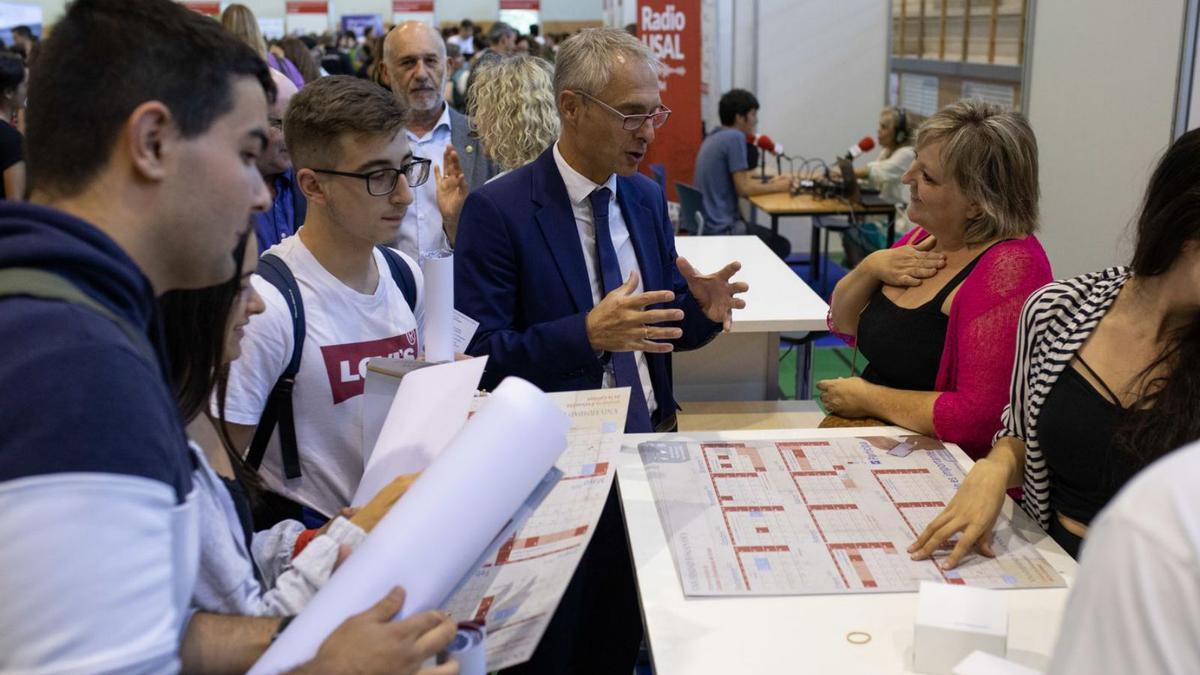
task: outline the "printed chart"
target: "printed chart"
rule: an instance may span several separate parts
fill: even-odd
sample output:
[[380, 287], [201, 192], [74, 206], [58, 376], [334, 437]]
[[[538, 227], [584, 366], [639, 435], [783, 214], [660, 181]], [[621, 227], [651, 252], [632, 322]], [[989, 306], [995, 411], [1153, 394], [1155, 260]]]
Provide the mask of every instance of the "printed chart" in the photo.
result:
[[567, 448], [555, 466], [565, 475], [516, 534], [452, 597], [446, 609], [456, 620], [483, 622], [486, 626], [487, 667], [491, 671], [523, 663], [532, 656], [586, 548], [600, 516], [613, 481], [615, 461], [622, 442], [629, 392], [627, 388], [549, 394], [552, 399], [572, 418]]
[[[776, 595], [916, 591], [920, 580], [994, 588], [1063, 587], [1064, 581], [1007, 519], [997, 523], [993, 542], [997, 558], [970, 555], [956, 570], [944, 571], [931, 560], [912, 562], [905, 549], [955, 494], [963, 475], [952, 455], [937, 441], [922, 436], [728, 442], [647, 442], [638, 446], [685, 595]], [[1023, 530], [1035, 526], [1031, 521], [1021, 523]], [[1029, 520], [1018, 508], [1016, 517]]]

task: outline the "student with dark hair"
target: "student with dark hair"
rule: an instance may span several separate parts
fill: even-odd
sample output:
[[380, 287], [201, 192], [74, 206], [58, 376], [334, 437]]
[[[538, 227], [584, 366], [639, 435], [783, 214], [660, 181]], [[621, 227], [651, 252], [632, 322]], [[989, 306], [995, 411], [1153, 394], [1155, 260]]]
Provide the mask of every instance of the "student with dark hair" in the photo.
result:
[[[296, 183], [308, 201], [306, 220], [296, 234], [266, 252], [272, 259], [253, 280], [267, 310], [247, 326], [240, 358], [231, 364], [225, 419], [237, 449], [251, 448], [247, 459], [260, 470], [268, 489], [293, 503], [281, 514], [317, 525], [349, 504], [363, 471], [361, 421], [366, 361], [376, 356], [418, 357], [423, 313], [422, 276], [415, 260], [383, 245], [394, 241], [413, 196], [410, 187], [426, 182], [430, 160], [413, 156], [403, 129], [406, 117], [391, 93], [367, 81], [345, 76], [330, 76], [313, 82], [293, 98], [284, 127], [296, 172]], [[278, 266], [294, 277], [287, 295], [266, 277]], [[296, 354], [300, 357], [290, 392], [273, 394]], [[295, 412], [273, 425], [280, 395]], [[298, 294], [304, 321], [296, 321], [289, 300]]]
[[1021, 314], [1010, 399], [990, 453], [976, 463], [953, 500], [929, 525], [910, 549], [919, 558], [927, 557], [955, 533], [963, 533], [943, 567], [953, 567], [973, 548], [991, 556], [990, 534], [1008, 487], [1024, 486], [1023, 508], [1070, 554], [1075, 557], [1093, 519], [1132, 475], [1163, 455], [1200, 437], [1200, 418], [1195, 412], [1200, 388], [1200, 195], [1193, 187], [1200, 181], [1200, 129], [1182, 135], [1162, 157], [1150, 180], [1137, 225], [1135, 250], [1129, 267], [1116, 267], [1043, 286], [1028, 299]]
[[25, 25], [18, 25], [12, 29], [13, 43], [13, 49], [22, 55], [27, 63], [33, 60], [34, 50], [38, 43], [38, 39], [34, 34], [30, 27]]
[[[222, 411], [228, 364], [240, 355], [240, 339], [250, 318], [264, 311], [263, 301], [249, 281], [258, 258], [254, 240], [247, 231], [234, 254], [238, 267], [234, 277], [223, 284], [203, 289], [168, 292], [161, 300], [171, 384], [186, 424], [196, 465], [193, 475], [200, 512], [200, 564], [192, 604], [197, 610], [237, 615], [292, 616], [299, 612], [330, 576], [337, 561], [366, 536], [361, 529], [340, 517], [324, 532], [317, 532], [300, 555], [291, 556], [304, 525], [294, 521], [281, 523], [270, 531], [255, 532], [250, 518], [251, 504], [261, 484], [233, 448], [227, 432], [207, 411], [210, 398], [216, 391], [216, 410]], [[408, 625], [394, 672], [414, 672], [403, 667], [406, 657], [418, 664], [446, 646], [454, 636], [454, 624], [443, 614], [429, 613], [400, 622]], [[239, 643], [253, 642], [253, 636], [244, 632], [230, 635], [229, 640]], [[207, 317], [208, 321], [197, 326], [197, 316]], [[422, 650], [416, 643], [430, 643]]]
[[747, 154], [748, 138], [753, 136], [757, 127], [759, 104], [755, 96], [746, 90], [734, 89], [721, 96], [718, 110], [721, 126], [711, 132], [702, 143], [695, 159], [694, 182], [703, 197], [704, 234], [711, 235], [735, 234], [754, 234], [760, 237], [781, 257], [786, 257], [791, 250], [787, 240], [764, 228], [744, 223], [738, 209], [738, 198], [762, 194], [785, 192], [791, 188], [791, 177], [780, 175], [765, 183], [756, 178]]
[[24, 198], [25, 186], [25, 164], [23, 156], [23, 136], [16, 127], [17, 114], [25, 105], [27, 91], [26, 80], [28, 71], [21, 57], [12, 53], [0, 53], [0, 171], [3, 179], [0, 183], [0, 198], [12, 201], [20, 201]]
[[[28, 136], [32, 204], [0, 204], [0, 346], [9, 356], [0, 365], [0, 534], [9, 545], [0, 547], [0, 669], [45, 672], [165, 672], [182, 669], [245, 670], [278, 630], [278, 620], [193, 613], [187, 608], [197, 564], [196, 506], [191, 459], [175, 402], [166, 383], [156, 296], [166, 291], [207, 286], [230, 279], [235, 267], [231, 253], [246, 230], [251, 211], [265, 207], [269, 197], [254, 163], [265, 142], [267, 105], [275, 91], [264, 62], [214, 22], [169, 0], [75, 0], [59, 22], [31, 79]], [[339, 670], [345, 654], [359, 654], [375, 670], [404, 653], [389, 621], [403, 601], [394, 593], [346, 624], [320, 648], [313, 670]], [[231, 634], [255, 643], [255, 650], [230, 648]], [[111, 72], [138, 73], [137, 77], [111, 78]]]

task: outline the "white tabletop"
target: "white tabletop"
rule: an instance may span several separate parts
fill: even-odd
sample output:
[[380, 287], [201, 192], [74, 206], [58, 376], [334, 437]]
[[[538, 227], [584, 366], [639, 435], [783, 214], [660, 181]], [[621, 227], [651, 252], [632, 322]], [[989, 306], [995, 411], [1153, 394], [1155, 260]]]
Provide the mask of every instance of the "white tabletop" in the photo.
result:
[[743, 296], [748, 304], [744, 310], [734, 310], [732, 332], [774, 332], [827, 330], [826, 319], [829, 307], [818, 295], [756, 236], [686, 236], [676, 238], [675, 243], [678, 255], [685, 258], [701, 273], [715, 272], [734, 260], [742, 262], [742, 269], [733, 279], [749, 283], [751, 289]]
[[[918, 597], [916, 593], [823, 595], [739, 598], [685, 598], [637, 449], [639, 443], [650, 440], [751, 440], [892, 434], [902, 430], [887, 426], [882, 428], [776, 430], [669, 434], [626, 435], [618, 465], [620, 496], [636, 569], [640, 600], [656, 675], [727, 675], [733, 673], [860, 673], [874, 675], [911, 672], [913, 630]], [[1009, 602], [1008, 658], [1018, 663], [1045, 670], [1065, 607], [1067, 589], [1006, 590]], [[1037, 549], [1070, 585], [1074, 583], [1077, 564], [1047, 536], [1036, 542]], [[851, 630], [869, 633], [872, 639], [865, 645], [850, 644], [845, 637]], [[957, 447], [949, 446], [965, 471], [973, 463]], [[1006, 500], [1005, 514], [1016, 506]]]

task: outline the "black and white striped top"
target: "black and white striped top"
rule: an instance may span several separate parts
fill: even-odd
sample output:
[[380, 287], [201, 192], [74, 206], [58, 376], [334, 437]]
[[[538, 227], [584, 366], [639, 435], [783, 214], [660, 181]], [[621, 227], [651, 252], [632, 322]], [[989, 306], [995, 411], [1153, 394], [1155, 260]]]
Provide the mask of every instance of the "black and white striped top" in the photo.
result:
[[1010, 401], [1002, 413], [1003, 428], [997, 433], [994, 442], [1005, 436], [1017, 437], [1026, 444], [1023, 485], [1024, 495], [1023, 509], [1045, 529], [1049, 528], [1052, 511], [1049, 501], [1051, 477], [1038, 441], [1038, 419], [1047, 394], [1095, 329], [1131, 275], [1127, 267], [1114, 267], [1066, 280], [1053, 282], [1036, 291], [1025, 303], [1018, 328], [1017, 351], [1011, 384]]

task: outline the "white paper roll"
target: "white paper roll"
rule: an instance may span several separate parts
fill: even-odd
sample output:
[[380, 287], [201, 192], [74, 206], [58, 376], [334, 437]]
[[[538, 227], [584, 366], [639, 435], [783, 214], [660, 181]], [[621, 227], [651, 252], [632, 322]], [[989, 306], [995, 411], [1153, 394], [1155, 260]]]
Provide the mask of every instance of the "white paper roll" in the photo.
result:
[[424, 332], [425, 360], [434, 363], [452, 361], [454, 357], [454, 259], [451, 253], [443, 251], [423, 259], [422, 269], [424, 280]]
[[510, 376], [493, 392], [487, 405], [472, 417], [460, 433], [419, 478], [276, 641], [250, 671], [252, 675], [275, 674], [310, 660], [328, 635], [346, 619], [372, 606], [394, 586], [404, 586], [408, 596], [398, 619], [441, 606], [495, 536], [552, 467], [565, 448], [569, 419], [537, 386]]

